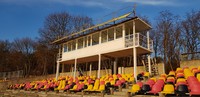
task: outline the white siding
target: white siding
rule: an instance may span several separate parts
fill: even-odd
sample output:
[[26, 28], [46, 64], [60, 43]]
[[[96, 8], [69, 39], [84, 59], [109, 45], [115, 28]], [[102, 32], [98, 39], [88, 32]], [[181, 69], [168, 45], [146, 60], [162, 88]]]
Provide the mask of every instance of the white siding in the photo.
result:
[[103, 53], [115, 51], [115, 50], [124, 49], [124, 43], [123, 38], [118, 38], [120, 39], [115, 39], [115, 40], [103, 43], [97, 45], [91, 46], [85, 48], [79, 49], [72, 51], [63, 53], [62, 57], [62, 61], [65, 61], [77, 58], [81, 58], [84, 57], [96, 55]]

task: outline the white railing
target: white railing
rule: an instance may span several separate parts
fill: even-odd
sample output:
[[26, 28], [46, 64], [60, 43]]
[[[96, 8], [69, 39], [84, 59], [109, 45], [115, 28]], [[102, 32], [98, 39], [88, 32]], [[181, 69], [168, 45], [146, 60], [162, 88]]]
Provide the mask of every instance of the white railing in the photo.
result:
[[153, 51], [153, 40], [151, 38], [149, 42], [150, 50]]
[[[141, 34], [137, 33], [135, 35], [135, 46], [141, 46], [145, 48], [148, 48], [148, 44], [147, 37]], [[129, 47], [133, 46], [133, 34], [129, 34], [131, 35], [126, 35], [125, 38], [125, 47]], [[150, 38], [149, 43], [150, 50], [153, 50], [153, 39], [152, 41]]]
[[145, 48], [148, 48], [147, 39], [147, 37], [141, 34], [137, 33], [139, 37], [139, 45]]
[[62, 59], [62, 53], [58, 53], [57, 56], [57, 61], [61, 61]]
[[125, 47], [128, 47], [133, 46], [133, 34], [129, 35], [126, 35], [125, 38]]

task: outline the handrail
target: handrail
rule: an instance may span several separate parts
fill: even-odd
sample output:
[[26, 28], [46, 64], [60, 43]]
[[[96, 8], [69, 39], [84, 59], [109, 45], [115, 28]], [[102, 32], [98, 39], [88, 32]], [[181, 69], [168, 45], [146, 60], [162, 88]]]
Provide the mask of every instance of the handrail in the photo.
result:
[[[147, 36], [143, 35], [139, 33], [136, 33], [135, 36], [135, 46], [141, 46], [148, 49], [148, 47]], [[125, 47], [128, 47], [133, 46], [133, 34], [129, 34], [131, 35], [126, 35], [125, 38]], [[149, 41], [149, 50], [153, 50], [153, 41], [151, 38]]]

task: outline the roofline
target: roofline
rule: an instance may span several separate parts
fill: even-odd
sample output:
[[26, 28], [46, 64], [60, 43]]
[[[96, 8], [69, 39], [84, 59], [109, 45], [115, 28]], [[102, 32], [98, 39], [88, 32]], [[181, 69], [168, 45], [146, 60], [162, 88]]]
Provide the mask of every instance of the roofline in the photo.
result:
[[65, 36], [52, 42], [51, 44], [56, 44], [58, 42], [63, 40], [64, 39], [75, 36], [76, 35], [77, 35], [86, 31], [92, 30], [101, 26], [105, 25], [109, 23], [114, 22], [121, 19], [128, 17], [131, 13], [131, 12], [128, 13], [123, 15], [115, 18], [107, 21], [100, 24], [98, 24], [89, 28], [83, 30], [76, 33], [70, 34], [69, 36]]
[[[138, 17], [137, 16], [135, 17], [127, 17], [130, 15], [128, 12], [129, 15], [125, 14], [126, 15], [128, 16], [124, 17], [125, 18], [129, 18], [129, 19], [122, 21], [116, 24], [111, 25], [103, 28], [92, 31], [88, 33], [82, 35], [76, 36], [77, 35], [84, 32], [84, 31], [88, 31], [86, 30], [97, 27], [101, 27], [98, 25], [105, 25], [109, 23], [111, 22], [109, 21], [114, 22], [111, 20], [114, 20], [115, 21], [120, 19], [120, 17], [118, 17], [116, 18], [103, 23], [89, 28], [76, 33], [69, 35], [71, 36], [66, 36], [52, 42], [51, 44], [60, 44], [64, 42], [66, 42], [72, 40], [76, 38], [82, 37], [96, 32], [99, 31], [109, 28], [114, 26], [119, 25], [128, 21], [134, 20], [138, 19], [139, 20], [149, 27], [150, 28], [146, 30], [152, 29], [152, 27], [147, 23]], [[71, 38], [67, 40], [66, 41], [67, 38]]]
[[153, 28], [147, 23], [143, 20], [141, 18], [137, 17], [137, 19], [141, 21], [151, 29]]

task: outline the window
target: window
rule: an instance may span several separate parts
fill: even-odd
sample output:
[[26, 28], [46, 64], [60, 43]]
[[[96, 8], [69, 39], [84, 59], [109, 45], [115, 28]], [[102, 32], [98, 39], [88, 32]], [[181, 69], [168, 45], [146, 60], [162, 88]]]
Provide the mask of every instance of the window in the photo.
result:
[[108, 38], [107, 40], [108, 37], [106, 36], [108, 35], [107, 30], [103, 31], [101, 33], [101, 41], [102, 43], [107, 42]]
[[84, 37], [84, 44], [85, 42], [84, 47], [87, 47], [87, 37], [88, 36]]
[[83, 41], [84, 43], [83, 38], [79, 38], [81, 39], [78, 39], [78, 49], [84, 48], [83, 47]]
[[122, 26], [118, 26], [117, 28], [116, 26], [116, 39], [121, 38], [122, 37], [122, 33], [123, 27]]
[[72, 46], [70, 41], [68, 44], [68, 52], [71, 51], [71, 46]]
[[108, 41], [110, 41], [114, 40], [114, 28], [110, 28], [112, 29], [108, 29]]
[[91, 36], [88, 36], [88, 46], [91, 46]]
[[64, 44], [64, 52], [67, 52], [68, 50], [68, 45], [66, 44]]
[[73, 40], [72, 43], [72, 51], [75, 50], [76, 50], [76, 40]]
[[100, 44], [99, 43], [99, 33], [96, 33], [92, 35], [92, 45]]
[[125, 24], [125, 35], [127, 36], [128, 35], [132, 35], [133, 33], [133, 22], [129, 22]]

